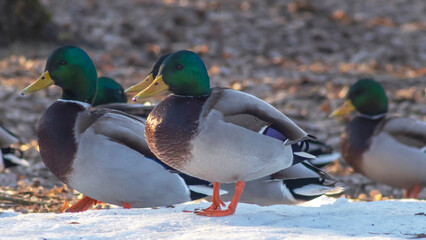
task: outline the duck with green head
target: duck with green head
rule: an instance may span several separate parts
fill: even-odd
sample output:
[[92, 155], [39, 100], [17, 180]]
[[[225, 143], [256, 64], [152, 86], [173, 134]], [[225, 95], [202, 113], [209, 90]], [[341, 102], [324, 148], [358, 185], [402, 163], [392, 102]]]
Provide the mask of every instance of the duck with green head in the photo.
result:
[[[41, 157], [51, 172], [66, 184], [91, 198], [104, 202], [127, 207], [149, 207], [169, 205], [184, 202], [191, 200], [190, 192], [184, 180], [177, 174], [171, 173], [162, 165], [158, 161], [148, 148], [144, 135], [144, 121], [123, 112], [106, 108], [93, 108], [90, 104], [94, 101], [97, 85], [97, 75], [95, 67], [88, 55], [80, 48], [73, 46], [63, 46], [52, 52], [47, 61], [45, 71], [38, 80], [23, 90], [22, 94], [31, 93], [54, 84], [62, 88], [62, 96], [49, 107], [40, 119], [37, 131]], [[88, 201], [89, 206], [95, 202]]]
[[[208, 216], [226, 216], [234, 213], [246, 181], [257, 179], [287, 168], [301, 161], [311, 155], [293, 151], [292, 145], [310, 138], [310, 136], [283, 114], [267, 103], [249, 94], [224, 88], [210, 88], [209, 78], [205, 65], [199, 56], [193, 52], [184, 50], [176, 52], [168, 57], [162, 62], [158, 75], [150, 86], [135, 96], [134, 100], [149, 97], [169, 89], [173, 94], [159, 103], [150, 114], [146, 123], [145, 134], [149, 147], [158, 158], [168, 165], [189, 175], [213, 182], [214, 193], [211, 206], [196, 214]], [[226, 210], [220, 210], [223, 203], [218, 194], [220, 183], [231, 183], [236, 182], [234, 197]], [[284, 136], [284, 141], [258, 133], [269, 127]], [[297, 159], [294, 154], [299, 154], [302, 159]]]
[[127, 103], [127, 97], [122, 86], [114, 80], [110, 78], [106, 77], [101, 77], [99, 78], [98, 79], [98, 83], [96, 95], [92, 105], [95, 106], [112, 103]]
[[[302, 163], [261, 178], [246, 182], [244, 190], [240, 198], [240, 202], [249, 203], [265, 206], [265, 205], [284, 204], [299, 204], [316, 198], [325, 194], [329, 195], [339, 193], [344, 189], [335, 185], [336, 181], [327, 174], [319, 169], [314, 167], [307, 163]], [[319, 158], [309, 159], [309, 163], [323, 165], [333, 160], [337, 159], [336, 154], [330, 154], [329, 146], [317, 141], [309, 141], [309, 153], [322, 156]], [[130, 92], [141, 91], [154, 81], [163, 62], [170, 54], [165, 54], [158, 59], [149, 75], [140, 83], [133, 86], [125, 91]], [[220, 195], [220, 198], [225, 201], [230, 201], [234, 194], [234, 184], [229, 183], [220, 185], [220, 190], [226, 190], [227, 192]], [[283, 136], [271, 128], [263, 130], [263, 134], [283, 140]], [[294, 150], [299, 147], [295, 143]], [[211, 201], [211, 196], [206, 198]]]
[[426, 186], [426, 153], [421, 150], [426, 144], [426, 123], [406, 118], [393, 116], [388, 115], [388, 100], [385, 91], [379, 83], [371, 79], [361, 79], [351, 86], [345, 98], [345, 103], [338, 109], [332, 113], [332, 116], [344, 116], [349, 114], [354, 111], [357, 113], [351, 120], [342, 134], [340, 145], [341, 153], [346, 162], [350, 165], [357, 171], [374, 180], [395, 187], [407, 189], [406, 197], [412, 196], [417, 198], [422, 186]]

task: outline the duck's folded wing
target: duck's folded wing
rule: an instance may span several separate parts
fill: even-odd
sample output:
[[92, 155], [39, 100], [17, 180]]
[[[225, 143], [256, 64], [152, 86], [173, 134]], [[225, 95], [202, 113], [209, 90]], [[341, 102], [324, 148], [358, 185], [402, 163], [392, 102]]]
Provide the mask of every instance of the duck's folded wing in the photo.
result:
[[308, 134], [286, 116], [271, 105], [260, 99], [246, 93], [229, 89], [220, 89], [214, 88], [212, 92], [214, 95], [215, 102], [213, 108], [221, 112], [226, 117], [237, 115], [250, 115], [259, 119], [272, 125], [274, 129], [282, 133], [292, 141], [299, 141], [308, 137]]
[[81, 113], [77, 119], [79, 128], [76, 135], [81, 134], [89, 128], [91, 128], [97, 134], [103, 135], [113, 141], [126, 146], [148, 157], [155, 158], [152, 152], [150, 151], [144, 136], [144, 122], [138, 118], [128, 114], [116, 110], [103, 108], [97, 108], [93, 110]]
[[400, 142], [410, 146], [421, 148], [426, 146], [426, 123], [424, 122], [407, 118], [395, 117], [387, 120], [382, 127], [382, 131], [388, 133]]

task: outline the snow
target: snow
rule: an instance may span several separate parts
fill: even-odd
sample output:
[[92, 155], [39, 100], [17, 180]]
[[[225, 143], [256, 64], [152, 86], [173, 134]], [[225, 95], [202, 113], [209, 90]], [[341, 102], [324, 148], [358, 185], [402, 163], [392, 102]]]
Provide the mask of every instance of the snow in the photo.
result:
[[50, 213], [21, 214], [13, 212], [4, 212], [0, 214], [0, 239], [285, 239], [404, 239], [425, 237], [426, 231], [426, 201], [414, 200], [393, 200], [369, 202], [354, 202], [343, 198], [337, 199], [322, 197], [313, 201], [297, 206], [278, 205], [266, 207], [248, 204], [239, 204], [236, 213], [232, 216], [216, 218], [204, 217], [181, 211], [210, 206], [208, 202], [204, 202], [181, 204], [173, 208], [147, 209], [126, 209], [116, 208], [105, 210], [91, 210], [81, 213], [66, 213], [62, 214]]

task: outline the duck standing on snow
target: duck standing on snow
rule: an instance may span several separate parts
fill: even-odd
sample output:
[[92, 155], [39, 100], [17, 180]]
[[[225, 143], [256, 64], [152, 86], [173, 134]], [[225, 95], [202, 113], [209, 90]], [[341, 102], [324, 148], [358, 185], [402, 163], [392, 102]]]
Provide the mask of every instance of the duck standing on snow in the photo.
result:
[[[37, 131], [41, 157], [49, 170], [63, 182], [92, 199], [125, 207], [147, 207], [162, 206], [191, 201], [191, 194], [186, 183], [179, 175], [170, 172], [158, 162], [147, 146], [144, 135], [144, 122], [138, 118], [117, 110], [91, 107], [96, 93], [97, 83], [97, 75], [95, 67], [88, 55], [80, 48], [73, 46], [63, 46], [52, 52], [47, 61], [45, 71], [38, 80], [23, 90], [22, 94], [32, 93], [54, 84], [62, 88], [62, 96], [47, 109], [40, 119]], [[88, 206], [78, 206], [83, 210]], [[88, 207], [96, 202], [89, 202]], [[189, 180], [195, 184], [200, 182]]]
[[346, 100], [342, 107], [333, 112], [331, 116], [344, 116], [356, 110], [357, 115], [353, 117], [342, 134], [340, 143], [341, 153], [346, 162], [359, 172], [371, 179], [391, 186], [406, 189], [406, 197], [411, 197], [417, 198], [422, 187], [426, 186], [426, 154], [423, 149], [426, 145], [426, 123], [406, 118], [387, 115], [388, 111], [388, 101], [385, 91], [379, 83], [370, 79], [361, 79], [351, 86], [346, 96]]
[[[173, 94], [159, 103], [150, 114], [146, 123], [145, 134], [149, 147], [158, 158], [169, 166], [192, 176], [213, 182], [213, 191], [212, 206], [196, 213], [207, 216], [226, 216], [234, 213], [246, 182], [269, 175], [298, 163], [313, 156], [301, 151], [293, 152], [293, 144], [299, 143], [312, 138], [283, 114], [267, 103], [251, 95], [230, 89], [220, 88], [210, 88], [209, 79], [205, 65], [198, 55], [190, 51], [183, 50], [175, 53], [166, 58], [161, 65], [158, 75], [150, 86], [135, 96], [134, 100], [149, 97], [169, 89]], [[234, 196], [227, 210], [220, 210], [224, 204], [218, 194], [221, 183], [231, 183], [236, 182]], [[268, 126], [281, 134], [285, 137], [284, 142], [275, 138], [259, 134]]]
[[[328, 195], [337, 194], [343, 191], [343, 188], [335, 185], [336, 181], [326, 173], [316, 168], [323, 166], [339, 157], [339, 153], [331, 153], [331, 147], [317, 141], [311, 140], [306, 140], [309, 145], [309, 149], [305, 148], [308, 152], [318, 157], [314, 159], [308, 159], [308, 163], [301, 163], [291, 167], [261, 178], [246, 182], [244, 190], [240, 198], [240, 202], [262, 205], [287, 204], [299, 204], [319, 197], [325, 194]], [[157, 76], [160, 67], [163, 62], [170, 54], [165, 54], [158, 59], [150, 73], [143, 81], [127, 89], [127, 93], [139, 92], [143, 90], [151, 84]], [[226, 201], [230, 201], [235, 193], [234, 188], [235, 184], [220, 184], [220, 189], [227, 191], [220, 195], [222, 200]], [[286, 139], [283, 135], [271, 128], [267, 128], [261, 133], [282, 141]], [[294, 148], [302, 147], [295, 143]], [[126, 108], [122, 110], [129, 112]], [[145, 110], [149, 106], [144, 106]], [[210, 196], [206, 199], [211, 200]], [[136, 113], [140, 111], [132, 111]]]

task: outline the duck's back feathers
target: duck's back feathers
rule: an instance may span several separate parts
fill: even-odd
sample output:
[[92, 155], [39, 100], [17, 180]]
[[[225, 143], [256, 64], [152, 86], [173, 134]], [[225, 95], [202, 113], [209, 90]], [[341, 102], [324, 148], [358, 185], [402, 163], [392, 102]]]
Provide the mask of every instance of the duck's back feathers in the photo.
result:
[[379, 134], [381, 132], [385, 132], [389, 134], [402, 144], [413, 147], [418, 148], [423, 148], [426, 144], [426, 123], [420, 121], [407, 118], [397, 117], [388, 117], [383, 123], [383, 125], [378, 128], [375, 132], [375, 134]]
[[[229, 119], [229, 117], [242, 115], [245, 119], [250, 118], [257, 119], [258, 123], [254, 126], [259, 126], [265, 123], [272, 124], [274, 129], [282, 133], [291, 140], [296, 142], [302, 140], [309, 135], [299, 127], [291, 120], [272, 106], [262, 100], [244, 92], [223, 88], [212, 88], [211, 99], [206, 105], [206, 107], [203, 111], [204, 114], [208, 113], [212, 109], [220, 111], [224, 117]], [[239, 126], [244, 126], [245, 124], [236, 117], [234, 124], [242, 124]], [[254, 131], [258, 131], [261, 129], [257, 129]]]
[[[78, 126], [90, 126], [93, 130], [95, 134], [102, 135], [113, 141], [126, 146], [131, 149], [151, 158], [155, 157], [149, 149], [144, 136], [144, 121], [129, 114], [116, 110], [104, 108], [96, 108], [94, 109], [80, 114], [78, 120]], [[79, 132], [83, 133], [84, 131]]]

